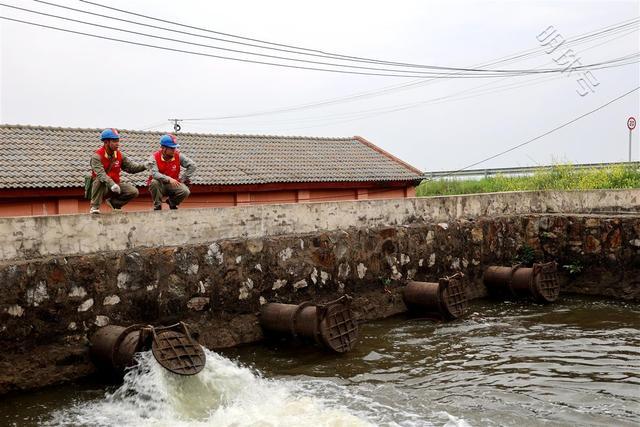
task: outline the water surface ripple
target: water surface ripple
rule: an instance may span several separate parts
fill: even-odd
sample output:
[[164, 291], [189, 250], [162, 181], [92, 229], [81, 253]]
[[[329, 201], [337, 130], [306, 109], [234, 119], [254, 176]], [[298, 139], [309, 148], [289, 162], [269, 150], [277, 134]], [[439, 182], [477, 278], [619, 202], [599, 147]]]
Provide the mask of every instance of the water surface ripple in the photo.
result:
[[547, 306], [515, 302], [478, 301], [472, 304], [470, 313], [465, 319], [447, 324], [399, 317], [361, 325], [361, 343], [347, 356], [320, 358], [304, 349], [275, 346], [242, 348], [233, 352], [238, 361], [252, 364], [267, 375], [285, 378], [298, 375], [301, 388], [316, 396], [335, 392], [329, 385], [326, 393], [310, 377], [339, 384], [347, 393], [334, 399], [377, 423], [397, 422], [401, 425], [442, 425], [442, 413], [472, 425], [520, 426], [539, 425], [569, 425], [640, 426], [640, 305], [567, 297], [558, 303]]

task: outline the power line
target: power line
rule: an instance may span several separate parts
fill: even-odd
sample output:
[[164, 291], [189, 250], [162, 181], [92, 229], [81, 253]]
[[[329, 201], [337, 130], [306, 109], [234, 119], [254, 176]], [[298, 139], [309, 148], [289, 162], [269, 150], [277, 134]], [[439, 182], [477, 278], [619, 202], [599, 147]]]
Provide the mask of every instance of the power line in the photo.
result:
[[[438, 104], [451, 101], [459, 101], [519, 88], [536, 85], [561, 78], [563, 76], [541, 76], [526, 82], [517, 82], [509, 83], [505, 85], [491, 88], [483, 89], [484, 86], [494, 85], [494, 81], [478, 86], [460, 91], [455, 93], [412, 103], [348, 113], [331, 116], [335, 118], [341, 117], [345, 119], [323, 124], [317, 125], [285, 129], [284, 131], [298, 130], [321, 127], [351, 122], [390, 113], [401, 111], [426, 105]], [[580, 53], [613, 41], [621, 37], [631, 34], [635, 30], [585, 49]], [[327, 118], [326, 116], [314, 120], [323, 120]], [[505, 77], [500, 80], [508, 79], [512, 77]], [[466, 96], [458, 96], [468, 93], [470, 93]], [[306, 121], [302, 118], [301, 122]]]
[[[477, 88], [473, 88], [452, 94], [421, 101], [409, 104], [402, 104], [394, 106], [348, 113], [342, 115], [326, 116], [315, 120], [318, 121], [326, 120], [328, 118], [338, 119], [338, 120], [316, 125], [291, 128], [282, 131], [288, 131], [315, 128], [352, 122], [379, 116], [385, 114], [408, 110], [426, 105], [434, 105], [449, 102], [453, 102], [476, 98], [482, 96], [494, 94], [516, 89], [538, 85], [559, 79], [563, 76], [544, 76], [537, 77], [527, 82], [522, 82], [510, 83], [505, 85], [487, 89]], [[465, 96], [458, 96], [469, 92], [473, 92]], [[300, 122], [311, 121], [302, 119]], [[282, 126], [282, 123], [277, 124]]]
[[156, 122], [153, 124], [143, 126], [139, 129], [142, 131], [145, 131], [156, 128], [162, 125], [166, 124], [166, 120], [161, 122]]
[[61, 28], [53, 26], [12, 18], [0, 16], [0, 19], [48, 29], [100, 39], [155, 49], [212, 58], [223, 59], [240, 62], [274, 66], [292, 69], [296, 69], [328, 72], [342, 74], [362, 75], [373, 76], [391, 77], [416, 78], [415, 75], [358, 72], [354, 71], [327, 69], [315, 67], [307, 67], [253, 60], [229, 57], [168, 47], [110, 37]]
[[83, 0], [79, 1], [99, 7], [152, 20], [171, 24], [183, 27], [220, 35], [261, 43], [269, 45], [277, 46], [301, 50], [311, 52], [315, 52], [320, 54], [338, 56], [348, 58], [365, 59], [367, 58], [350, 57], [346, 55], [331, 54], [320, 50], [294, 46], [292, 45], [278, 43], [242, 36], [217, 31], [205, 28], [184, 24], [177, 22], [150, 16], [121, 9], [94, 2]]
[[[456, 71], [473, 71], [512, 72], [515, 70], [480, 70], [471, 68], [449, 67], [399, 62], [353, 56], [334, 53], [330, 53], [319, 50], [278, 43], [221, 32], [205, 28], [193, 26], [169, 20], [154, 17], [117, 8], [86, 0], [79, 0], [85, 3], [111, 10], [160, 22], [167, 23], [183, 27], [245, 40], [257, 42], [265, 44], [291, 48], [309, 52], [313, 52], [324, 55], [324, 57], [339, 58], [343, 58], [358, 61], [369, 62], [408, 67], [429, 68]], [[637, 23], [639, 19], [635, 18], [625, 25], [631, 25]], [[41, 0], [35, 0], [43, 3], [47, 3]], [[164, 29], [168, 31], [173, 31], [175, 30]], [[143, 23], [138, 25], [149, 25]], [[226, 40], [232, 44], [233, 41]]]
[[[247, 113], [231, 115], [207, 117], [184, 118], [183, 121], [212, 121], [243, 118], [292, 112], [318, 108], [343, 103], [384, 95], [395, 92], [399, 90], [406, 90], [414, 87], [436, 82], [441, 81], [441, 79], [419, 79], [411, 82], [394, 85], [371, 91], [362, 92], [346, 96], [328, 99], [316, 102], [296, 105], [269, 110], [258, 111]], [[544, 51], [544, 48], [526, 49], [527, 54], [519, 53], [509, 56], [499, 58], [484, 64], [479, 64], [476, 66], [485, 66], [505, 62], [510, 62], [517, 58], [517, 61], [522, 61], [524, 56], [530, 56]], [[576, 36], [565, 43], [566, 47], [590, 41], [589, 32]], [[617, 39], [629, 35], [639, 29], [635, 28], [630, 31], [626, 28], [621, 36], [606, 41], [600, 44], [592, 46], [584, 50], [585, 51]], [[598, 29], [597, 35], [594, 39], [602, 38], [603, 29]], [[617, 23], [604, 28], [614, 27], [620, 23]], [[615, 28], [613, 33], [621, 32]]]
[[[432, 98], [407, 104], [400, 104], [393, 106], [382, 107], [358, 111], [349, 112], [326, 115], [319, 117], [310, 117], [278, 121], [277, 123], [271, 122], [242, 122], [243, 125], [252, 125], [273, 127], [299, 123], [316, 122], [331, 120], [330, 122], [317, 125], [291, 128], [277, 131], [285, 131], [314, 128], [360, 120], [380, 115], [409, 109], [426, 105], [430, 105], [453, 101], [458, 101], [519, 88], [542, 84], [552, 80], [560, 79], [562, 76], [551, 75], [538, 77], [526, 82], [511, 82], [504, 85], [490, 88], [484, 88], [485, 85], [460, 91], [447, 95]], [[190, 126], [194, 126], [198, 122], [190, 123]], [[465, 96], [459, 95], [469, 94]]]
[[[34, 24], [42, 27], [97, 37], [114, 41], [124, 42], [137, 45], [218, 58], [267, 65], [321, 71], [366, 75], [398, 77], [438, 77], [449, 76], [453, 78], [483, 78], [507, 75], [558, 73], [564, 72], [564, 69], [523, 70], [490, 70], [466, 68], [444, 67], [430, 67], [428, 68], [445, 69], [449, 71], [458, 71], [454, 73], [413, 71], [349, 65], [282, 57], [275, 55], [264, 54], [203, 44], [149, 34], [75, 19], [0, 3], [0, 6], [11, 8], [31, 13], [116, 31], [167, 41], [208, 48], [275, 59], [352, 69], [379, 71], [390, 73], [406, 73], [417, 74], [413, 76], [398, 74], [388, 74], [325, 69], [326, 68], [295, 66], [287, 64], [236, 58], [170, 48], [91, 34], [54, 27], [41, 24]], [[575, 70], [590, 69], [595, 69], [599, 66], [614, 63], [622, 59], [613, 59], [598, 63], [578, 66], [574, 67]], [[22, 23], [33, 24], [35, 23], [12, 19]], [[476, 74], [478, 73], [494, 73], [492, 74]]]
[[275, 59], [312, 64], [321, 65], [334, 66], [346, 68], [403, 73], [433, 75], [433, 73], [426, 73], [421, 71], [401, 70], [340, 64], [335, 64], [330, 62], [326, 62], [283, 57], [276, 55], [265, 54], [199, 43], [167, 37], [159, 36], [151, 34], [105, 25], [95, 23], [29, 9], [0, 3], [0, 6], [6, 7], [26, 12], [91, 26], [105, 29], [115, 31], [172, 42], [180, 43], [192, 46], [202, 47], [230, 52]]
[[[300, 52], [288, 49], [277, 48], [250, 43], [242, 42], [204, 35], [191, 32], [178, 30], [161, 26], [116, 17], [62, 5], [57, 4], [42, 0], [33, 0], [39, 3], [55, 7], [90, 15], [132, 24], [190, 36], [214, 40], [218, 41], [263, 49], [309, 56], [354, 62], [390, 65], [414, 68], [434, 68], [434, 66], [407, 63], [372, 59], [356, 57], [349, 57], [344, 55], [328, 53], [307, 53], [317, 51], [298, 47], [308, 52]], [[98, 3], [85, 2], [87, 3], [128, 14], [142, 16], [135, 13], [97, 4]], [[639, 20], [634, 18], [631, 22], [623, 21], [618, 29], [631, 25], [636, 25]], [[145, 16], [145, 18], [166, 22], [158, 19]], [[193, 28], [183, 24], [175, 24], [189, 28]], [[218, 34], [217, 32], [209, 30], [201, 30], [208, 31]], [[602, 31], [610, 31], [615, 29]]]
[[[339, 60], [366, 63], [372, 63], [412, 67], [415, 65], [397, 62], [364, 59], [360, 60], [356, 59], [349, 59], [340, 55], [320, 53], [299, 52], [291, 49], [274, 48], [253, 43], [248, 43], [225, 39], [218, 37], [213, 37], [201, 34], [173, 29], [131, 20], [124, 19], [66, 6], [52, 3], [42, 0], [34, 0], [34, 1], [52, 6], [100, 17], [152, 28], [159, 29], [165, 31], [218, 41], [263, 49], [309, 56], [335, 59]], [[124, 13], [140, 16], [139, 14], [92, 3], [97, 6], [120, 11]], [[209, 30], [201, 30], [219, 34], [225, 34]], [[175, 24], [190, 28], [196, 28], [181, 24]], [[150, 17], [147, 19], [160, 19]], [[311, 52], [311, 49], [304, 49]], [[416, 65], [418, 68], [423, 66]]]
[[[458, 101], [475, 98], [479, 96], [489, 95], [510, 90], [537, 85], [553, 80], [561, 78], [562, 76], [553, 75], [538, 77], [526, 82], [512, 82], [501, 86], [486, 88], [484, 87], [498, 83], [493, 81], [482, 85], [466, 89], [450, 94], [411, 103], [345, 113], [341, 113], [314, 118], [303, 118], [283, 121], [279, 121], [275, 126], [280, 126], [289, 124], [324, 121], [334, 119], [339, 119], [322, 124], [290, 128], [276, 131], [279, 132], [286, 132], [296, 130], [315, 128], [331, 125], [341, 124], [365, 119], [395, 112], [402, 111], [426, 105], [431, 105], [454, 101]], [[611, 42], [628, 35], [638, 30], [633, 30], [616, 37], [589, 47], [579, 52], [579, 54]], [[512, 77], [504, 77], [500, 80], [510, 79]], [[275, 125], [272, 121], [268, 125]]]
[[501, 156], [538, 140], [569, 125], [578, 121], [583, 118], [588, 116], [623, 98], [640, 89], [640, 85], [631, 90], [590, 111], [577, 117], [554, 128], [546, 132], [517, 145], [511, 147], [505, 150], [479, 161], [475, 162], [460, 169], [453, 171], [451, 175], [455, 174], [483, 163]]
[[[640, 21], [640, 18], [632, 18], [634, 19], [619, 22], [599, 29], [576, 36], [570, 40], [565, 41], [564, 46], [566, 46], [579, 43], [589, 39], [598, 39], [604, 36], [619, 32], [626, 31], [628, 26], [637, 27], [637, 25]], [[511, 61], [528, 55], [526, 51], [521, 54], [517, 54], [508, 58], [506, 61], [510, 62]], [[546, 47], [540, 48], [533, 48], [538, 51], [544, 51], [546, 54]]]

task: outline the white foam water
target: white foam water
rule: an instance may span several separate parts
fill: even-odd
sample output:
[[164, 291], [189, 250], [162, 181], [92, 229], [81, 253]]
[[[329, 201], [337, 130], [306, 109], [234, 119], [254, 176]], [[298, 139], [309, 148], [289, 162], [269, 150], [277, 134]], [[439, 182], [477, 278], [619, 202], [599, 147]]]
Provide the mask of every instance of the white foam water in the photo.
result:
[[250, 370], [205, 349], [207, 359], [205, 367], [197, 376], [184, 377], [169, 373], [160, 366], [149, 352], [138, 354], [138, 366], [126, 373], [123, 385], [100, 400], [78, 403], [71, 407], [56, 411], [44, 425], [91, 426], [213, 426], [226, 427], [253, 426], [257, 427], [294, 426], [346, 426], [372, 426], [371, 422], [353, 414], [346, 408], [320, 398], [299, 393], [294, 385], [285, 381], [264, 379]]

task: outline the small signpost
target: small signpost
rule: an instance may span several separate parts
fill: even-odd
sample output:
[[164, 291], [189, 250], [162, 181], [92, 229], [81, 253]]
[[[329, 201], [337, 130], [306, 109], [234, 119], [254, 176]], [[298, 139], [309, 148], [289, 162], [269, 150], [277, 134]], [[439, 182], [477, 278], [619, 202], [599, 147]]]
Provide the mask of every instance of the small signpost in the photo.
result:
[[627, 126], [629, 130], [629, 157], [628, 161], [631, 162], [632, 160], [632, 132], [636, 126], [636, 120], [633, 116], [628, 118], [627, 122]]

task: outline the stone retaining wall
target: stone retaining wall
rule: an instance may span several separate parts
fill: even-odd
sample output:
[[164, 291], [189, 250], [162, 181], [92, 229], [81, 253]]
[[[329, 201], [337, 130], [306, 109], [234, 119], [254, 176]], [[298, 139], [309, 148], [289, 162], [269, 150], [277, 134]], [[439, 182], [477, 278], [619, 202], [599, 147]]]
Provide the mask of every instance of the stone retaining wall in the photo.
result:
[[[563, 291], [640, 301], [640, 215], [519, 215], [454, 218], [432, 221], [417, 217], [407, 218], [404, 224], [369, 226], [388, 217], [373, 217], [374, 201], [359, 210], [362, 220], [346, 228], [254, 237], [251, 226], [249, 236], [208, 240], [196, 238], [180, 245], [136, 246], [114, 250], [81, 254], [40, 257], [0, 262], [0, 344], [4, 350], [0, 356], [0, 393], [76, 379], [93, 371], [87, 355], [87, 338], [99, 327], [110, 323], [124, 325], [135, 323], [167, 324], [183, 319], [189, 323], [203, 345], [214, 349], [262, 339], [256, 315], [265, 302], [325, 301], [346, 293], [356, 298], [353, 305], [360, 319], [380, 318], [405, 311], [399, 292], [407, 279], [430, 280], [459, 271], [465, 272], [469, 297], [479, 297], [486, 294], [481, 279], [485, 267], [492, 264], [510, 265], [517, 261], [554, 260], [567, 267], [563, 279]], [[131, 227], [136, 215], [146, 215], [179, 227], [178, 217], [196, 219], [196, 213], [183, 211], [178, 215], [130, 214], [99, 219], [100, 226]], [[275, 221], [276, 213], [299, 208], [295, 206], [261, 207], [274, 213], [268, 221]], [[285, 231], [296, 219], [282, 213]], [[90, 225], [94, 218], [70, 218]], [[32, 256], [48, 250], [49, 246], [30, 252]], [[42, 218], [42, 222], [55, 221], [58, 217]], [[332, 209], [316, 204], [315, 209]], [[330, 221], [343, 221], [338, 215]], [[81, 240], [85, 231], [77, 230]]]

